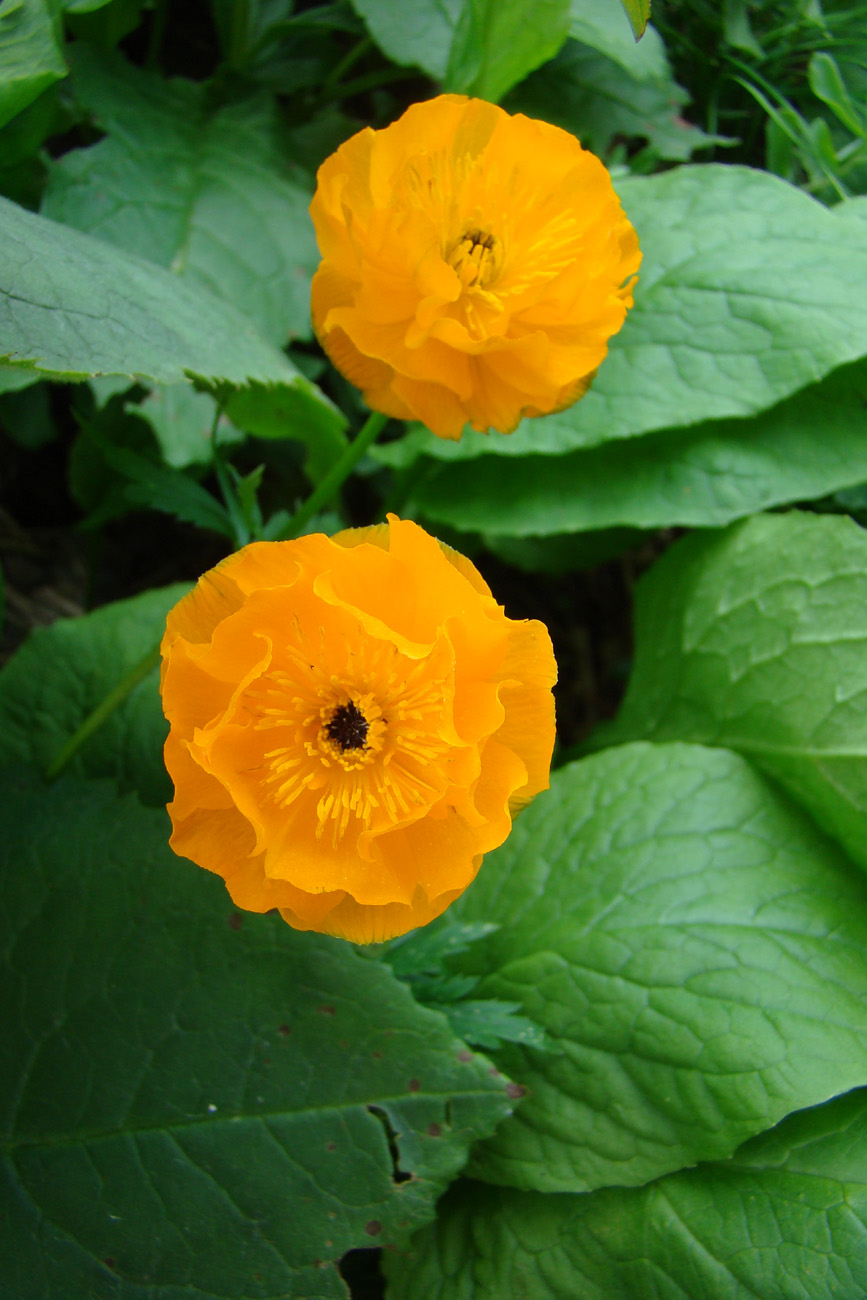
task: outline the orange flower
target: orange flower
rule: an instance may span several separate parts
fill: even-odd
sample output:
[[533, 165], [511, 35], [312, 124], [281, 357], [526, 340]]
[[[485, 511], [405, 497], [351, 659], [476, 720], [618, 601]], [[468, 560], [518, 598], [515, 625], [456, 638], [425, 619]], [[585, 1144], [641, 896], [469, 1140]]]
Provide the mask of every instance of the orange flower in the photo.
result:
[[472, 882], [484, 854], [508, 837], [513, 811], [547, 786], [554, 727], [551, 688], [557, 676], [550, 641], [542, 623], [509, 620], [472, 564], [411, 523], [392, 516], [388, 525], [280, 542], [253, 543], [209, 571], [170, 614], [163, 644], [162, 696], [171, 728], [164, 755], [175, 785], [172, 848], [224, 877], [235, 904], [256, 912], [278, 907], [289, 924], [364, 942], [381, 941], [433, 920]]
[[398, 418], [420, 420], [440, 437], [458, 439], [467, 420], [479, 431], [511, 432], [523, 416], [542, 415], [565, 408], [583, 396], [632, 303], [632, 276], [641, 261], [636, 234], [623, 212], [604, 165], [561, 128], [463, 96], [445, 95], [410, 107], [398, 121], [380, 132], [367, 128], [348, 140], [321, 166], [311, 211], [323, 260], [313, 280], [312, 311], [315, 332], [336, 366], [361, 390], [370, 408]]

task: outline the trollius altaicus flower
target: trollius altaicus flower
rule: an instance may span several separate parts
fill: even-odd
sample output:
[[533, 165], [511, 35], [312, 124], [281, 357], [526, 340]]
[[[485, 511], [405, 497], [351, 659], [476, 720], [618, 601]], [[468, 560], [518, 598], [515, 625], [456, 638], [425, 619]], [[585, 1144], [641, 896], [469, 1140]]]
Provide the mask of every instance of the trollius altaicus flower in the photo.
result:
[[361, 390], [370, 408], [395, 417], [420, 420], [442, 438], [459, 438], [467, 420], [478, 430], [512, 431], [521, 418], [561, 410], [583, 396], [632, 303], [631, 287], [641, 258], [635, 231], [624, 214], [604, 165], [561, 128], [463, 96], [445, 95], [410, 107], [398, 121], [382, 130], [365, 129], [346, 142], [321, 166], [311, 211], [323, 260], [313, 280], [312, 311], [315, 332], [337, 367]]
[[513, 812], [547, 785], [554, 729], [551, 689], [557, 674], [547, 630], [538, 622], [509, 620], [472, 564], [413, 524], [390, 516], [390, 524], [285, 542], [253, 543], [209, 571], [169, 615], [163, 646], [162, 697], [170, 728], [164, 756], [174, 784], [172, 848], [224, 878], [235, 904], [258, 912], [278, 907], [289, 924], [369, 943], [389, 938], [434, 919], [471, 883], [485, 853], [507, 838]]

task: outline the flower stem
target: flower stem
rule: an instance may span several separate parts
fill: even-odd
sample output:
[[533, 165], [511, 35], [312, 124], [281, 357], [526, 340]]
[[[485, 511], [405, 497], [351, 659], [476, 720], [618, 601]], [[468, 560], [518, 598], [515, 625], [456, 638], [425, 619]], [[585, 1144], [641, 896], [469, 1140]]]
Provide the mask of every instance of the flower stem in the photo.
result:
[[223, 404], [217, 401], [210, 434], [212, 462], [229, 519], [234, 532], [234, 549], [239, 549], [248, 543], [252, 538], [241, 508], [237, 492], [234, 488], [227, 472], [223, 452], [218, 440], [218, 432], [219, 422], [223, 412]]
[[373, 46], [373, 41], [368, 37], [364, 37], [355, 44], [334, 67], [323, 83], [325, 88], [331, 89], [339, 85], [345, 75]]
[[388, 417], [376, 412], [372, 412], [353, 441], [349, 445], [343, 455], [322, 480], [274, 540], [287, 540], [297, 537], [313, 516], [329, 504], [353, 469], [367, 450], [373, 443], [386, 424]]
[[45, 769], [45, 778], [49, 781], [55, 780], [89, 739], [118, 707], [126, 700], [133, 690], [159, 664], [160, 646], [159, 642], [151, 648], [143, 659], [131, 669], [88, 715]]
[[159, 59], [166, 27], [168, 0], [155, 0], [154, 8], [145, 66], [148, 70], [154, 70], [158, 67]]
[[400, 81], [417, 78], [418, 74], [417, 69], [395, 68], [387, 68], [378, 70], [333, 87], [324, 85], [319, 97], [319, 102], [324, 104], [345, 99], [378, 87]]

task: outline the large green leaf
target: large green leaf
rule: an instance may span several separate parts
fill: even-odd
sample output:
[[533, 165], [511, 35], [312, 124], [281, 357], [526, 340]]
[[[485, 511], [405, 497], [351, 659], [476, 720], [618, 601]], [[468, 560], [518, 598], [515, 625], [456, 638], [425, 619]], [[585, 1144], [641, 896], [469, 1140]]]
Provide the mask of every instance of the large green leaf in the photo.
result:
[[[730, 419], [574, 452], [562, 456], [528, 455], [516, 463], [506, 456], [440, 466], [419, 482], [413, 498], [429, 518], [463, 528], [519, 538], [624, 526], [654, 528], [677, 525], [718, 526], [768, 507], [816, 498], [867, 480], [867, 440], [852, 435], [862, 422], [867, 363], [855, 362], [752, 420]], [[409, 437], [418, 445], [421, 436], [413, 432]], [[386, 453], [400, 442], [381, 448]]]
[[458, 444], [430, 438], [428, 455], [449, 459], [494, 455], [559, 454], [657, 430], [688, 426], [703, 420], [750, 416], [773, 405], [848, 362], [867, 354], [867, 259], [862, 212], [857, 203], [830, 209], [775, 176], [743, 167], [709, 164], [677, 168], [655, 176], [627, 178], [616, 183], [626, 212], [638, 231], [644, 256], [633, 307], [587, 395], [569, 410], [541, 419], [526, 420], [508, 437], [467, 433]]
[[624, 139], [645, 139], [661, 159], [686, 161], [695, 150], [717, 143], [721, 137], [710, 136], [683, 118], [682, 109], [689, 99], [688, 93], [674, 81], [670, 73], [656, 80], [633, 76], [612, 59], [578, 42], [568, 41], [555, 60], [540, 69], [513, 91], [505, 107], [551, 122], [576, 135], [587, 149], [606, 157], [615, 142], [622, 143]]
[[652, 26], [647, 27], [641, 40], [637, 42], [628, 17], [617, 0], [571, 0], [570, 26], [569, 33], [574, 39], [595, 49], [617, 63], [636, 80], [657, 80], [670, 76], [670, 69], [663, 41], [657, 30]]
[[737, 754], [697, 746], [635, 744], [566, 766], [553, 776], [551, 790], [522, 815], [507, 842], [486, 860], [475, 882], [452, 909], [455, 921], [497, 920], [501, 928], [453, 961], [459, 971], [483, 977], [474, 994], [515, 1002], [547, 1034], [547, 1052], [506, 1044], [493, 1059], [530, 1093], [514, 1117], [478, 1150], [471, 1170], [486, 1180], [538, 1191], [583, 1191], [610, 1184], [635, 1185], [697, 1161], [727, 1157], [745, 1140], [797, 1109], [867, 1081], [867, 881], [794, 805]]
[[867, 533], [847, 518], [793, 514], [755, 517], [720, 534], [686, 538], [666, 554], [641, 582], [636, 611], [637, 656], [620, 718], [600, 738], [612, 742], [639, 737], [696, 741], [736, 749], [784, 784], [856, 861], [867, 864]]
[[244, 406], [244, 428], [273, 435], [278, 420], [286, 436], [332, 440], [344, 421], [340, 414], [278, 351], [260, 338], [250, 321], [227, 303], [155, 265], [99, 240], [0, 200], [0, 360], [49, 378], [83, 379], [101, 375], [124, 375], [138, 380], [171, 384], [187, 378], [227, 396], [230, 417], [236, 404]]
[[392, 61], [400, 65], [417, 65], [438, 81], [444, 78], [464, 0], [413, 0], [396, 6], [392, 0], [352, 0], [353, 7], [362, 18], [376, 43]]
[[70, 52], [74, 91], [81, 105], [109, 135], [94, 146], [65, 153], [51, 168], [42, 210], [48, 216], [175, 271], [236, 306], [250, 318], [264, 338], [281, 347], [290, 336], [310, 337], [310, 279], [319, 259], [308, 209], [309, 187], [291, 174], [279, 151], [275, 108], [268, 96], [215, 107], [206, 86], [181, 79], [169, 80], [137, 69], [119, 56], [81, 45]]
[[[476, 95], [496, 102], [517, 82], [542, 63], [557, 54], [569, 31], [569, 0], [413, 0], [397, 6], [390, 0], [351, 0], [379, 47], [397, 64], [419, 66], [448, 90]], [[527, 40], [528, 24], [532, 24], [533, 40]]]
[[867, 1097], [863, 1089], [818, 1108], [793, 1115], [742, 1148], [733, 1160], [672, 1175], [641, 1189], [601, 1190], [589, 1196], [547, 1196], [461, 1182], [440, 1203], [437, 1224], [418, 1233], [410, 1254], [389, 1254], [384, 1263], [393, 1300], [501, 1300], [505, 1295], [538, 1300], [757, 1300], [863, 1300], [867, 1287]]
[[443, 1017], [418, 1006], [385, 966], [357, 955], [348, 943], [292, 932], [279, 918], [235, 914], [221, 881], [174, 857], [166, 844], [166, 816], [116, 797], [107, 783], [66, 781], [50, 789], [10, 773], [2, 801], [2, 998], [6, 1018], [0, 1053], [3, 1168], [0, 1292], [17, 1300], [179, 1300], [346, 1295], [330, 1262], [352, 1247], [401, 1244], [410, 1230], [433, 1217], [434, 1200], [459, 1171], [470, 1140], [489, 1131], [510, 1108], [505, 1081], [454, 1039]]
[[550, 121], [577, 135], [583, 144], [598, 154], [606, 154], [614, 142], [622, 143], [623, 138], [646, 138], [662, 158], [685, 161], [696, 148], [718, 141], [719, 137], [708, 136], [680, 115], [690, 95], [674, 81], [661, 37], [655, 29], [649, 26], [640, 42], [636, 42], [627, 17], [617, 0], [573, 0], [570, 24], [571, 37], [556, 59], [513, 90], [505, 107]]
[[[105, 606], [81, 617], [57, 620], [50, 627], [35, 629], [0, 672], [0, 768], [17, 768], [25, 764], [46, 768], [85, 719], [159, 641], [165, 629], [166, 614], [189, 588], [179, 583]], [[144, 801], [158, 806], [171, 797], [171, 786], [161, 758], [167, 730], [158, 695], [158, 670], [155, 666], [74, 758], [71, 771], [81, 775], [114, 777], [124, 789], [136, 789]]]
[[14, 117], [51, 84], [66, 76], [67, 70], [61, 50], [62, 30], [52, 0], [5, 0], [0, 13], [0, 127]]
[[[536, 68], [557, 54], [567, 36], [569, 28], [569, 0], [464, 0], [461, 16], [457, 24], [443, 89], [474, 95], [496, 102], [514, 85]], [[526, 37], [532, 28], [532, 40]]]

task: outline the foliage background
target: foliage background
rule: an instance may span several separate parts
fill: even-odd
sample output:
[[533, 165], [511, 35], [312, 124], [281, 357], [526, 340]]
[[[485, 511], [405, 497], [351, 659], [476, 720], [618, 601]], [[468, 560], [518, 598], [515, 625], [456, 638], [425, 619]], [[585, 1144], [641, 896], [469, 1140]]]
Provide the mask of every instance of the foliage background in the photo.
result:
[[[0, 405], [5, 665], [0, 673], [2, 952], [0, 1296], [15, 1300], [373, 1297], [424, 1300], [863, 1297], [867, 1233], [867, 659], [867, 437], [867, 7], [852, 0], [659, 1], [639, 44], [616, 0], [298, 0], [4, 0], [0, 7]], [[311, 339], [307, 296], [317, 254], [306, 209], [319, 161], [363, 124], [382, 126], [439, 87], [482, 96], [566, 127], [606, 160], [645, 253], [635, 306], [587, 398], [565, 413], [524, 424], [509, 438], [468, 433], [457, 445], [394, 424], [310, 527], [330, 531], [398, 510], [472, 556], [512, 615], [545, 619], [560, 661], [558, 773], [447, 917], [403, 943], [367, 952], [234, 911], [221, 885], [168, 851], [161, 718], [149, 654], [169, 607], [204, 568], [253, 537], [276, 537], [342, 454], [366, 412]]]

